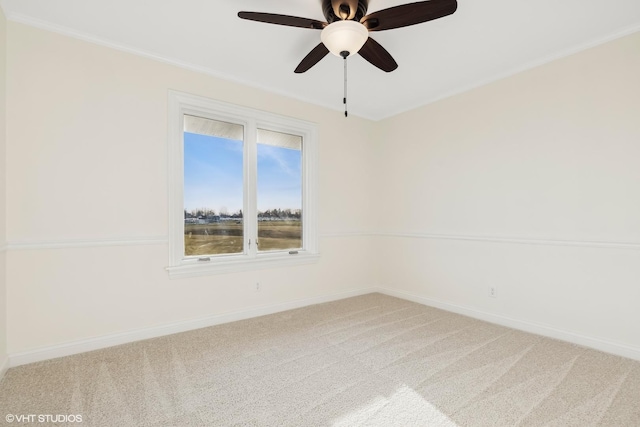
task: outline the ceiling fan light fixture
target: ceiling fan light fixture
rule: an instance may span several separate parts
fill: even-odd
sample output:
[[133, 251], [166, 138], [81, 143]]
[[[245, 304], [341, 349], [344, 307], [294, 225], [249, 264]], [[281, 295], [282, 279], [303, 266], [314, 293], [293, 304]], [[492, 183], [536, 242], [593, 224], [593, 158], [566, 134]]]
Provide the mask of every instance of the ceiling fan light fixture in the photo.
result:
[[342, 52], [349, 52], [349, 56], [358, 52], [368, 39], [368, 30], [364, 25], [356, 21], [348, 20], [343, 20], [334, 22], [328, 25], [322, 30], [321, 37], [322, 42], [330, 52], [339, 57], [343, 57]]

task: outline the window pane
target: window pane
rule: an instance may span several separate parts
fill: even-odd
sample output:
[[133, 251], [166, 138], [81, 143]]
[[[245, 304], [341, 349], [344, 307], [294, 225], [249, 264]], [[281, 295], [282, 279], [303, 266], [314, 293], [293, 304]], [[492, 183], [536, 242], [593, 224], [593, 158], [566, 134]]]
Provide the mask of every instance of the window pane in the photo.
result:
[[302, 249], [302, 137], [266, 130], [258, 129], [257, 149], [258, 158], [257, 185], [258, 231], [259, 251], [265, 251]]
[[200, 256], [242, 253], [244, 240], [243, 223], [243, 126], [208, 119], [185, 115], [184, 126], [184, 238], [185, 256]]

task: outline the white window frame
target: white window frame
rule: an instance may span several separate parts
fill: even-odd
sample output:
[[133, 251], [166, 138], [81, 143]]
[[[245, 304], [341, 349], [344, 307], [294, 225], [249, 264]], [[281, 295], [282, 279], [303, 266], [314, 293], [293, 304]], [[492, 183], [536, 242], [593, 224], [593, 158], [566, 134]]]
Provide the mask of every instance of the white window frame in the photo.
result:
[[[170, 90], [169, 95], [168, 146], [169, 264], [167, 268], [170, 278], [180, 278], [304, 264], [315, 262], [319, 259], [317, 228], [317, 130], [315, 124], [258, 110], [213, 100], [203, 97]], [[244, 205], [243, 212], [244, 252], [237, 254], [196, 257], [184, 257], [184, 118], [185, 114], [238, 124], [244, 127]], [[257, 236], [257, 209], [256, 205], [257, 173], [256, 133], [258, 128], [298, 135], [303, 138], [302, 161], [302, 207], [303, 249], [294, 252], [284, 251], [259, 252], [255, 244]]]

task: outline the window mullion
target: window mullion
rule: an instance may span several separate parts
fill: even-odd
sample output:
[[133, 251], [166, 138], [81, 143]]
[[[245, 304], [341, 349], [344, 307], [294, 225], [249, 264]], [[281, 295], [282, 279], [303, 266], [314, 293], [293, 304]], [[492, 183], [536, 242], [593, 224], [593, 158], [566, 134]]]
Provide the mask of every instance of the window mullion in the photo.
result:
[[246, 232], [246, 240], [248, 244], [247, 252], [250, 257], [256, 257], [258, 248], [257, 241], [257, 193], [256, 189], [257, 185], [257, 148], [256, 144], [257, 138], [257, 130], [255, 121], [251, 120], [247, 124], [245, 143], [245, 173], [244, 196], [245, 213], [244, 214], [244, 225]]

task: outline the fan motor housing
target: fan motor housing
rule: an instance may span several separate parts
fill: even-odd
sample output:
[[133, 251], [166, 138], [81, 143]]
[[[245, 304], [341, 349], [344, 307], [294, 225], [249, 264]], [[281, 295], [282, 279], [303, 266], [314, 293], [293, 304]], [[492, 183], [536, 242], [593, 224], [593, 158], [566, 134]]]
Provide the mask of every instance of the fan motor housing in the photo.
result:
[[345, 20], [349, 20], [360, 21], [366, 14], [368, 7], [368, 0], [323, 0], [322, 5], [323, 13], [328, 23], [332, 23], [336, 21]]

